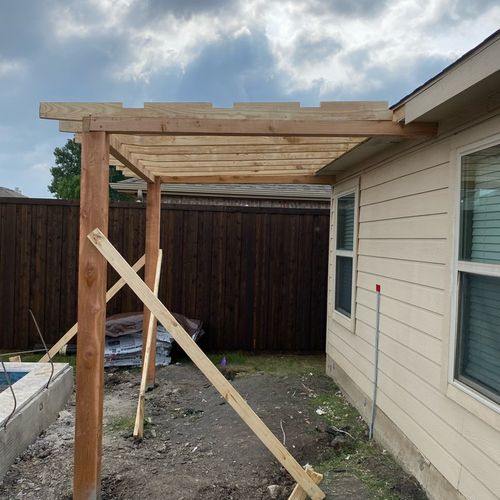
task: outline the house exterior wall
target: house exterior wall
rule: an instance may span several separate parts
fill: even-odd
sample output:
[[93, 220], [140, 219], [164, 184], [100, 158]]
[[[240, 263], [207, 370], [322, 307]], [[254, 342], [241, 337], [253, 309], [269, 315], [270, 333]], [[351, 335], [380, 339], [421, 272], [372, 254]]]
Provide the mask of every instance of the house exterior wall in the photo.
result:
[[500, 407], [462, 389], [450, 379], [450, 364], [455, 295], [455, 253], [458, 236], [455, 224], [458, 213], [458, 188], [460, 172], [459, 149], [497, 135], [500, 142], [500, 114], [490, 115], [472, 125], [447, 131], [436, 138], [403, 151], [399, 150], [392, 159], [360, 165], [335, 187], [334, 195], [346, 187], [358, 185], [358, 220], [357, 257], [354, 285], [355, 295], [352, 328], [334, 310], [334, 218], [335, 203], [331, 204], [331, 217], [327, 335], [327, 372], [333, 376], [365, 418], [369, 418], [372, 393], [375, 322], [376, 284], [381, 284], [380, 353], [375, 437], [400, 460], [423, 485], [431, 498], [500, 499]]

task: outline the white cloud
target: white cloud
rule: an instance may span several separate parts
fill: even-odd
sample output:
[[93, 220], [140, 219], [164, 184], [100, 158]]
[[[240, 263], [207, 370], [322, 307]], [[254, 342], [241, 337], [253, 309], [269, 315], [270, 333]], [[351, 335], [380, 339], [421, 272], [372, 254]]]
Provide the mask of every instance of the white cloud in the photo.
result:
[[[487, 9], [480, 17], [459, 19], [449, 26], [443, 25], [443, 18], [450, 9], [453, 2], [449, 0], [435, 0], [424, 3], [410, 0], [392, 1], [374, 17], [340, 17], [335, 14], [305, 12], [292, 3], [273, 3], [266, 8], [265, 20], [267, 32], [281, 69], [289, 75], [289, 91], [309, 88], [321, 80], [323, 93], [346, 85], [358, 93], [379, 86], [380, 82], [372, 79], [369, 69], [384, 67], [388, 74], [406, 70], [423, 58], [439, 57], [453, 60], [494, 32], [500, 21], [500, 7]], [[313, 58], [298, 63], [289, 56], [294, 53], [296, 41], [308, 36], [315, 37], [334, 38], [341, 43], [342, 49], [318, 61]], [[363, 68], [356, 64], [356, 60], [350, 61], [348, 55], [355, 52], [365, 52], [368, 58]]]
[[[197, 58], [204, 48], [221, 39], [257, 32], [265, 33], [279, 72], [285, 76], [287, 94], [319, 86], [322, 94], [348, 87], [358, 95], [383, 85], [383, 79], [373, 77], [370, 71], [383, 69], [393, 78], [401, 71], [407, 71], [426, 58], [451, 61], [481, 41], [498, 27], [500, 20], [500, 7], [486, 1], [484, 9], [470, 8], [465, 0], [396, 0], [361, 3], [355, 8], [348, 2], [337, 0], [241, 0], [234, 2], [221, 0], [199, 4], [187, 1], [161, 4], [139, 0], [89, 0], [70, 4], [65, 8], [58, 7], [53, 13], [56, 36], [63, 42], [73, 38], [91, 38], [105, 34], [123, 40], [124, 54], [108, 72], [120, 81], [150, 81], [156, 74], [174, 69], [182, 71]], [[295, 57], [299, 44], [305, 41], [321, 50], [321, 57]], [[366, 54], [361, 66], [359, 55]], [[332, 43], [331, 53], [328, 52], [328, 43]]]
[[25, 71], [26, 68], [25, 63], [19, 60], [2, 60], [0, 57], [0, 78], [8, 77], [10, 76], [17, 75]]

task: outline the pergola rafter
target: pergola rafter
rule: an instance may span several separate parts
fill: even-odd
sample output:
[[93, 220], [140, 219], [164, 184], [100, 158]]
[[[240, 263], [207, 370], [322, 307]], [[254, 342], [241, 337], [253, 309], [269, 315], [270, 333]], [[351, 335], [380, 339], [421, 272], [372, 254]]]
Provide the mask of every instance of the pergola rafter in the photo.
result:
[[[321, 170], [370, 137], [411, 138], [436, 135], [437, 127], [431, 123], [399, 124], [385, 102], [322, 102], [319, 107], [301, 107], [299, 103], [237, 103], [231, 108], [215, 108], [209, 103], [146, 103], [143, 108], [124, 108], [121, 103], [41, 103], [40, 118], [59, 120], [59, 130], [76, 134], [76, 139], [82, 143], [82, 174], [81, 178], [77, 372], [77, 394], [75, 436], [74, 499], [92, 499], [100, 497], [103, 396], [104, 333], [106, 306], [106, 262], [104, 255], [145, 303], [145, 332], [149, 323], [150, 311], [174, 332], [175, 338], [218, 390], [300, 485], [295, 496], [305, 497], [306, 493], [315, 500], [324, 498], [323, 492], [212, 364], [149, 289], [153, 289], [160, 239], [161, 183], [335, 184], [335, 175], [322, 175]], [[108, 165], [115, 165], [127, 175], [139, 177], [147, 182], [145, 281], [141, 281], [106, 240], [108, 221]], [[149, 386], [155, 382], [155, 357], [151, 356], [149, 366], [142, 367]], [[95, 247], [86, 238], [92, 230]]]
[[432, 135], [436, 132], [435, 124], [419, 123], [404, 126], [394, 121], [392, 112], [384, 101], [362, 101], [358, 102], [324, 102], [318, 107], [302, 107], [296, 102], [274, 103], [235, 103], [232, 108], [217, 108], [208, 103], [146, 103], [143, 108], [125, 108], [119, 103], [41, 103], [40, 117], [60, 120], [60, 129], [76, 133], [79, 141], [82, 131], [105, 131], [110, 137], [110, 163], [123, 171], [125, 175], [139, 177], [148, 182], [158, 178], [165, 182], [200, 182], [200, 178], [213, 183], [238, 182], [271, 183], [330, 183], [333, 179], [320, 179], [320, 170], [369, 137], [377, 136], [407, 138]]

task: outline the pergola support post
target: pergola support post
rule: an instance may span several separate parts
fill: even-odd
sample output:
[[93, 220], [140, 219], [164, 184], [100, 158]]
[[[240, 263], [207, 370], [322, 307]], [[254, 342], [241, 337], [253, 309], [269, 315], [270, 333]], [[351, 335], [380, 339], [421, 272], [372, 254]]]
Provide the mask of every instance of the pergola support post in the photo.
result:
[[104, 364], [104, 350], [106, 307], [107, 261], [88, 239], [87, 233], [98, 226], [105, 235], [108, 231], [109, 179], [109, 138], [105, 132], [86, 132], [82, 135], [79, 252], [78, 291], [78, 326], [77, 349], [76, 398], [73, 498], [77, 500], [87, 500], [100, 498], [102, 439]]
[[[146, 230], [145, 253], [146, 258], [145, 269], [145, 282], [151, 290], [153, 290], [155, 281], [156, 270], [160, 245], [161, 196], [161, 180], [158, 176], [153, 183], [148, 183], [146, 215]], [[147, 370], [147, 387], [154, 387], [156, 367], [156, 342], [157, 320], [153, 318], [151, 345], [151, 353]], [[150, 310], [144, 305], [143, 340], [143, 347], [142, 352], [143, 360], [145, 359], [146, 337], [146, 333], [148, 330], [150, 318]]]

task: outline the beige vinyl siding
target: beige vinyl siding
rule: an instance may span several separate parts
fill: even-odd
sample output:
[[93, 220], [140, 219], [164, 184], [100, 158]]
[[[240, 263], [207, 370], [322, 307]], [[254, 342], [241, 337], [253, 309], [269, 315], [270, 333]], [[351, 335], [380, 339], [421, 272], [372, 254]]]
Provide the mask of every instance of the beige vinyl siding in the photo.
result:
[[[443, 345], [448, 342], [449, 330], [452, 243], [449, 238], [454, 215], [449, 212], [454, 203], [453, 166], [450, 162], [452, 147], [450, 141], [441, 141], [394, 161], [360, 172], [357, 276], [355, 296], [355, 332], [351, 332], [334, 320], [331, 280], [329, 286], [327, 353], [369, 398], [372, 390], [375, 313], [375, 284], [381, 284], [382, 290], [380, 328], [379, 389], [378, 405], [452, 485], [469, 499], [500, 499], [500, 430], [483, 421], [446, 395], [443, 384], [448, 368], [443, 362]], [[330, 258], [330, 274], [335, 263]], [[331, 243], [336, 236], [331, 233]]]

